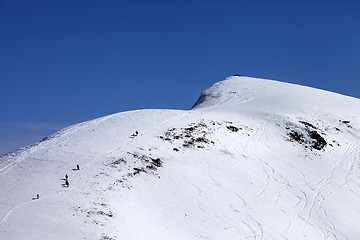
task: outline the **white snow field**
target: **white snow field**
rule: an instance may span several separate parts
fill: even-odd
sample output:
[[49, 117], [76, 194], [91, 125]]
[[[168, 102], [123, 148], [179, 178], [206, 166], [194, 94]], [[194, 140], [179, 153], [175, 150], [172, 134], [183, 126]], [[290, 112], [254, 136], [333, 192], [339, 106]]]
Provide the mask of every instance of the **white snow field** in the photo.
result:
[[[203, 91], [198, 101], [191, 110], [141, 110], [119, 113], [75, 125], [62, 130], [36, 144], [0, 158], [0, 240], [54, 239], [69, 240], [75, 239], [158, 240], [210, 240], [269, 239], [355, 240], [360, 238], [360, 100], [329, 92], [270, 80], [233, 76]], [[69, 176], [69, 187], [64, 186], [65, 173]], [[140, 132], [137, 136], [131, 137], [136, 131]], [[75, 170], [78, 163], [81, 170]]]

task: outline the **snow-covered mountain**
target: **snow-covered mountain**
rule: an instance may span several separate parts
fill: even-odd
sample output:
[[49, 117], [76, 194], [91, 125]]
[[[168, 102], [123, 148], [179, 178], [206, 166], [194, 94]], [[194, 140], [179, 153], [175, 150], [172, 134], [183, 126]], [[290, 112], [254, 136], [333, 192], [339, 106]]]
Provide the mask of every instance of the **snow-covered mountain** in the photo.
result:
[[[201, 93], [199, 99], [191, 110], [141, 110], [119, 113], [75, 125], [62, 130], [32, 146], [0, 158], [0, 239], [68, 239], [117, 239], [131, 240], [254, 239], [318, 239], [351, 240], [360, 238], [360, 100], [345, 96], [312, 88], [268, 80], [234, 76], [215, 84]], [[65, 186], [65, 174], [69, 177], [69, 186]]]

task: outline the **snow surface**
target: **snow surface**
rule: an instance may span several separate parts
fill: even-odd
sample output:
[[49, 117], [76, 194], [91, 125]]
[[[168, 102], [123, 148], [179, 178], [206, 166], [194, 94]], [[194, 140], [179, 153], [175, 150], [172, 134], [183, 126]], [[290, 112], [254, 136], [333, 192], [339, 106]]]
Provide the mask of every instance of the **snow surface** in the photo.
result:
[[[216, 84], [202, 92], [192, 110], [141, 110], [119, 113], [75, 125], [62, 130], [36, 144], [0, 158], [0, 239], [144, 239], [148, 240], [205, 239], [360, 239], [360, 100], [326, 91], [268, 80], [234, 76]], [[69, 176], [69, 188], [64, 185], [65, 173]], [[81, 170], [75, 170], [78, 163]], [[140, 133], [136, 136], [132, 136], [136, 131]], [[36, 199], [37, 192], [41, 198]]]

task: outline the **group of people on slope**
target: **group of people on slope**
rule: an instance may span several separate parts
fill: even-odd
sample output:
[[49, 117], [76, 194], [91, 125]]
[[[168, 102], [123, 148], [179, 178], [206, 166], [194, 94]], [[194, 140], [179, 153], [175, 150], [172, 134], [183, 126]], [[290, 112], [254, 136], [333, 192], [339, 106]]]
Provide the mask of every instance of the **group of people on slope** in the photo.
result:
[[[65, 178], [65, 183], [62, 185], [65, 187], [69, 187], [68, 175], [66, 173]], [[133, 133], [131, 137], [133, 137], [133, 138], [137, 136], [138, 136], [139, 132], [138, 134], [138, 131], [135, 131], [134, 135]], [[39, 199], [41, 197], [39, 196], [41, 195], [37, 194], [35, 199]], [[76, 170], [80, 170], [80, 168], [78, 164], [77, 163]], [[75, 170], [74, 168], [73, 170]]]
[[[68, 178], [69, 178], [67, 174], [65, 175], [65, 179], [62, 179], [66, 181], [65, 182], [63, 185], [65, 187], [69, 187], [69, 183]], [[76, 169], [72, 169], [75, 170], [80, 170], [80, 168], [78, 164], [77, 163]], [[38, 193], [34, 199], [39, 199], [40, 197], [40, 196]]]

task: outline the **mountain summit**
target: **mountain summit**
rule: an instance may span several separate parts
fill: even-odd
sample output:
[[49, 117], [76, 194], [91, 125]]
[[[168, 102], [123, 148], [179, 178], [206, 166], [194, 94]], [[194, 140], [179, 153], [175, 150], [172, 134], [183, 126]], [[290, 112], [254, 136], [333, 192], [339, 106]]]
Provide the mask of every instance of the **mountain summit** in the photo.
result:
[[199, 98], [192, 109], [214, 108], [225, 107], [231, 105], [241, 105], [237, 110], [244, 110], [253, 111], [256, 107], [258, 112], [277, 113], [284, 113], [304, 111], [315, 112], [322, 111], [340, 113], [344, 111], [343, 106], [345, 100], [350, 112], [357, 112], [359, 100], [354, 98], [318, 89], [292, 84], [271, 80], [248, 77], [232, 76], [225, 80], [216, 83], [201, 93]]
[[360, 100], [322, 90], [269, 80], [234, 76], [215, 84], [202, 92], [198, 100], [191, 110], [139, 110], [120, 113], [77, 124], [64, 129], [31, 146], [0, 158], [0, 239], [147, 239], [161, 240], [189, 239], [327, 239], [342, 240], [358, 239], [360, 235], [360, 181]]

